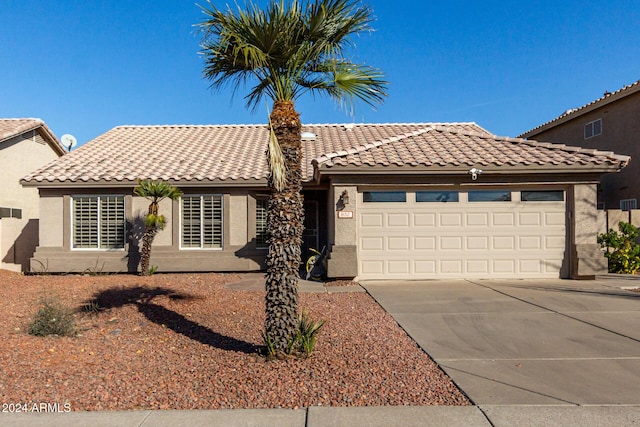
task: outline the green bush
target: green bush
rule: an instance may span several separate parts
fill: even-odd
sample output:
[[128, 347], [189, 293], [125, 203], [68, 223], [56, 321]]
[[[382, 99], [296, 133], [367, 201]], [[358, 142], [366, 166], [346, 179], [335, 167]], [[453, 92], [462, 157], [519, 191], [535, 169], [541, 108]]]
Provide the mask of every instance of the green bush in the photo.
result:
[[317, 339], [317, 334], [325, 322], [323, 321], [313, 321], [309, 316], [307, 312], [303, 311], [298, 318], [298, 328], [295, 336], [288, 346], [286, 353], [277, 351], [275, 347], [267, 335], [263, 333], [264, 346], [267, 359], [308, 358], [314, 350]]
[[598, 235], [598, 242], [601, 247], [605, 249], [605, 256], [608, 258], [609, 272], [615, 273], [636, 274], [640, 269], [640, 246], [635, 242], [639, 235], [639, 229], [630, 223], [623, 222], [619, 222], [619, 233], [610, 228], [608, 233]]
[[71, 336], [75, 335], [75, 321], [72, 312], [61, 304], [56, 298], [46, 298], [41, 301], [41, 306], [35, 316], [34, 320], [29, 324], [28, 331], [29, 335], [42, 336], [54, 335], [63, 336]]

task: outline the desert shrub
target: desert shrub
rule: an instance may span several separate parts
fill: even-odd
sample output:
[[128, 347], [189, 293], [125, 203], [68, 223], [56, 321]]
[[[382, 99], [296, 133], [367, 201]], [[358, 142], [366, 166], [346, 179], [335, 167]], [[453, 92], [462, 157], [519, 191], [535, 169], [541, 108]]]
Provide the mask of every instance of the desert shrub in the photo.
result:
[[608, 259], [609, 272], [615, 273], [634, 274], [640, 271], [640, 246], [635, 242], [639, 235], [639, 229], [630, 223], [620, 222], [618, 226], [619, 232], [610, 229], [609, 232], [598, 235], [598, 242], [601, 247], [605, 249], [605, 255]]
[[294, 342], [293, 348], [306, 357], [309, 357], [314, 350], [318, 332], [325, 323], [323, 320], [315, 321], [311, 319], [306, 311], [303, 311], [299, 316], [298, 330]]
[[292, 341], [288, 343], [287, 353], [279, 352], [275, 349], [275, 345], [271, 342], [266, 334], [262, 334], [264, 342], [264, 350], [268, 359], [304, 358], [308, 358], [314, 350], [317, 339], [317, 334], [325, 322], [323, 320], [319, 321], [313, 321], [305, 310], [298, 316], [298, 328], [295, 336]]
[[49, 297], [42, 300], [41, 305], [36, 314], [33, 320], [28, 327], [28, 332], [30, 335], [41, 336], [55, 335], [62, 336], [71, 336], [75, 335], [75, 322], [72, 312], [64, 306], [58, 299]]

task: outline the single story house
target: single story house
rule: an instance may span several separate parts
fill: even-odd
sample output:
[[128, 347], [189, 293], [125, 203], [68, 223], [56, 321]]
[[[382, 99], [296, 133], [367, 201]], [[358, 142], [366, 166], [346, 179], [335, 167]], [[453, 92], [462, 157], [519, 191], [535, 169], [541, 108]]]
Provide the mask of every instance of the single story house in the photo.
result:
[[28, 271], [31, 259], [38, 243], [39, 194], [36, 188], [23, 187], [19, 180], [26, 174], [44, 165], [65, 154], [66, 151], [52, 131], [42, 120], [33, 118], [0, 118], [0, 175], [1, 179], [0, 192], [0, 269], [15, 271]]
[[[618, 172], [629, 162], [629, 157], [591, 149], [496, 136], [474, 123], [399, 123], [395, 124], [324, 124], [303, 126], [303, 162], [305, 210], [304, 247], [329, 247], [328, 276], [376, 279], [592, 277], [606, 269], [606, 261], [596, 242], [596, 187], [602, 173]], [[249, 271], [263, 268], [266, 251], [267, 145], [269, 134], [266, 125], [227, 125], [205, 126], [176, 125], [172, 126], [119, 126], [21, 179], [25, 187], [37, 187], [40, 193], [40, 244], [30, 264], [35, 271], [43, 266], [50, 272], [80, 272], [87, 270], [118, 272], [137, 271], [138, 248], [148, 201], [133, 194], [137, 178], [169, 181], [185, 192], [179, 201], [163, 200], [159, 211], [167, 217], [167, 226], [155, 239], [151, 262], [160, 271]]]

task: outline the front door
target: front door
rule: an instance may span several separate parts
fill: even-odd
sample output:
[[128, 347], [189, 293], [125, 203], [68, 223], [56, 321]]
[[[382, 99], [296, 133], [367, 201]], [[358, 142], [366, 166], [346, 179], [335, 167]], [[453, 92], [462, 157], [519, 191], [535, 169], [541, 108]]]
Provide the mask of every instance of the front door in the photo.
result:
[[312, 248], [319, 251], [323, 248], [319, 248], [319, 227], [318, 204], [318, 200], [304, 200], [304, 209], [305, 213], [302, 249], [302, 257], [303, 263], [310, 256], [309, 249]]

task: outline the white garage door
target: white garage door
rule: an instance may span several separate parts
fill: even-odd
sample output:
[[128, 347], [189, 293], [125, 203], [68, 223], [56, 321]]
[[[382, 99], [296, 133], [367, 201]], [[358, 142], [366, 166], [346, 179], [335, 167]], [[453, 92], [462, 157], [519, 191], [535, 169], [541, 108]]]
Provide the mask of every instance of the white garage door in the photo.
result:
[[562, 190], [546, 191], [480, 190], [474, 191], [365, 191], [358, 193], [358, 249], [359, 279], [493, 278], [558, 278], [565, 254], [566, 217], [565, 194]]

